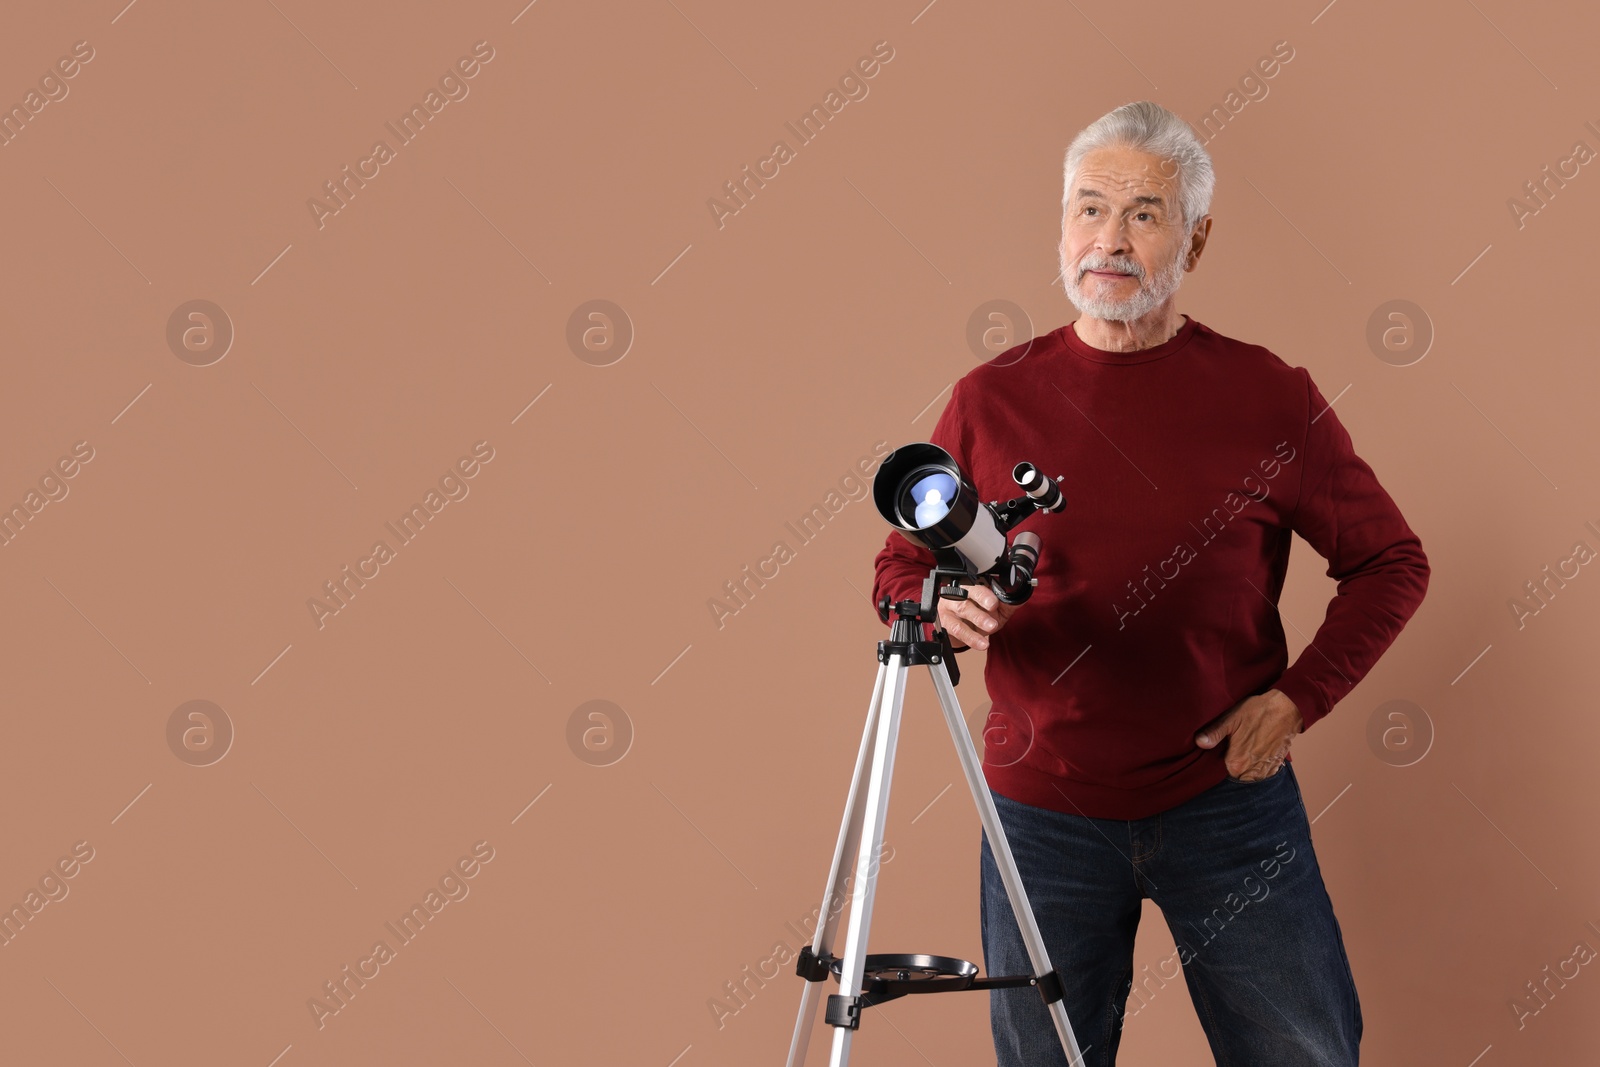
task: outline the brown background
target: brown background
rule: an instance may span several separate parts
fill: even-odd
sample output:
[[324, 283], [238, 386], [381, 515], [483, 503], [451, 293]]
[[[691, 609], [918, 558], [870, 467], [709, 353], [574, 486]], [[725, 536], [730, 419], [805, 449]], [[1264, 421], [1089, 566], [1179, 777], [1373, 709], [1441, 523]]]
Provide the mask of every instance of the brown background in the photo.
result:
[[[1583, 941], [1600, 948], [1593, 711], [1600, 582], [1587, 567], [1520, 631], [1507, 602], [1600, 522], [1590, 310], [1600, 178], [1586, 168], [1519, 230], [1506, 202], [1600, 123], [1594, 16], [1556, 3], [1057, 5], [660, 2], [412, 5], [113, 1], [8, 7], [0, 40], [0, 102], [18, 102], [77, 40], [95, 56], [0, 154], [6, 237], [0, 504], [19, 502], [78, 440], [95, 456], [0, 554], [6, 706], [0, 903], [19, 902], [77, 841], [95, 855], [0, 953], [5, 1062], [83, 1064], [749, 1064], [782, 1062], [802, 984], [787, 968], [719, 1027], [708, 1004], [819, 901], [883, 633], [865, 598], [886, 525], [856, 500], [720, 630], [706, 605], [881, 442], [925, 440], [954, 380], [975, 366], [966, 323], [987, 300], [1015, 301], [1041, 334], [1075, 317], [1055, 278], [1062, 152], [1076, 130], [1119, 103], [1151, 97], [1197, 123], [1282, 39], [1295, 55], [1210, 143], [1218, 174], [1209, 253], [1179, 294], [1179, 309], [1312, 371], [1357, 443], [1420, 535], [1434, 569], [1428, 598], [1386, 659], [1296, 750], [1296, 765], [1362, 997], [1367, 1064], [1591, 1064], [1600, 1053], [1600, 977], [1588, 966], [1520, 1030], [1509, 1003]], [[978, 829], [928, 683], [917, 678], [908, 701], [872, 947], [981, 958], [976, 909]], [[888, 1004], [857, 1036], [856, 1063], [992, 1063], [983, 995]], [[721, 229], [706, 205], [882, 39], [895, 50], [869, 88]], [[319, 230], [306, 203], [483, 39], [495, 55], [427, 128]], [[419, 537], [319, 630], [306, 603], [483, 440], [495, 455]], [[495, 851], [456, 900], [319, 1029], [307, 1005], [480, 840]], [[1174, 983], [1127, 1023], [1124, 1064], [1209, 1063], [1188, 995]], [[167, 346], [168, 317], [196, 298], [220, 305], [236, 335], [221, 361], [194, 367]], [[621, 361], [597, 367], [568, 347], [568, 318], [593, 298], [618, 304], [636, 334]], [[190, 699], [218, 704], [236, 733], [222, 760], [195, 767], [168, 745], [168, 719]], [[1421, 306], [1433, 336], [1425, 359], [1403, 367], [1368, 346], [1368, 319], [1395, 298]], [[1296, 655], [1333, 591], [1320, 560], [1301, 542], [1282, 605]], [[597, 752], [569, 742], [569, 720], [596, 698], [623, 709]], [[1369, 721], [1391, 699], [1423, 708], [1389, 748], [1368, 743]], [[1169, 955], [1171, 937], [1152, 909], [1139, 936], [1139, 966]], [[985, 701], [975, 658], [958, 695], [975, 723]]]

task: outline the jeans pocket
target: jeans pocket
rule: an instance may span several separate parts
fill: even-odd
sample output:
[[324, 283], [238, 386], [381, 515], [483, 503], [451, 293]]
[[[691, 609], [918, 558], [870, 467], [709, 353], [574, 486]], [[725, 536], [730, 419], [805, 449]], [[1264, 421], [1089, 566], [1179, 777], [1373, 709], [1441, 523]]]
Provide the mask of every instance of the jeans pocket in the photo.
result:
[[1258, 786], [1283, 777], [1288, 766], [1286, 762], [1280, 764], [1277, 770], [1270, 775], [1256, 780], [1247, 780], [1235, 777], [1227, 774], [1224, 781], [1241, 786]]

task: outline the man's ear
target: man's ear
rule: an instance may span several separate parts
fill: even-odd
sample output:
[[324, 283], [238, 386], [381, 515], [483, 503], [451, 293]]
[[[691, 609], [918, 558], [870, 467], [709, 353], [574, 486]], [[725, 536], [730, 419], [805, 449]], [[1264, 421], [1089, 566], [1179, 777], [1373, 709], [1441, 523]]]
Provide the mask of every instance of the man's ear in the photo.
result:
[[1213, 218], [1208, 214], [1202, 218], [1190, 234], [1185, 270], [1192, 271], [1196, 266], [1205, 246]]

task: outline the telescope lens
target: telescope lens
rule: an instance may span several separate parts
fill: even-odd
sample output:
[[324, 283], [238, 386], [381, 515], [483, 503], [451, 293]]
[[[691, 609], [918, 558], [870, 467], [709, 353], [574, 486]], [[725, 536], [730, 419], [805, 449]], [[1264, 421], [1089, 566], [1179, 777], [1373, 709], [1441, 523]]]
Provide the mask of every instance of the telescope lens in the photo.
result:
[[902, 480], [903, 487], [898, 506], [902, 519], [909, 520], [912, 529], [927, 529], [942, 520], [949, 512], [959, 488], [956, 479], [945, 470], [935, 467], [923, 467]]

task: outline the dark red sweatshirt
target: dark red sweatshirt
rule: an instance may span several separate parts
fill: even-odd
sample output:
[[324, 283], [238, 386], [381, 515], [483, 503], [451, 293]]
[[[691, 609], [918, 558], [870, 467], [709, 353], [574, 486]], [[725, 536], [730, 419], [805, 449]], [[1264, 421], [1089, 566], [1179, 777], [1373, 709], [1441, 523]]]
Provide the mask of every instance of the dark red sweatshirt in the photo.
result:
[[[1423, 600], [1431, 570], [1417, 538], [1308, 374], [1263, 347], [1225, 337], [1186, 316], [1180, 331], [1165, 344], [1128, 354], [1100, 350], [1083, 343], [1070, 324], [998, 356], [959, 379], [930, 439], [957, 459], [986, 503], [1020, 495], [1011, 470], [1024, 459], [1061, 482], [1067, 505], [1058, 514], [1036, 514], [1015, 529], [1037, 531], [1043, 543], [1035, 593], [989, 641], [984, 675], [993, 708], [983, 730], [985, 777], [998, 793], [1031, 805], [1103, 818], [1138, 819], [1177, 806], [1225, 777], [1225, 746], [1202, 750], [1192, 740], [1198, 729], [1248, 696], [1278, 688], [1295, 703], [1308, 729], [1363, 678]], [[1291, 667], [1277, 605], [1294, 531], [1325, 557], [1338, 590], [1310, 644]], [[892, 531], [877, 558], [873, 598], [918, 599], [933, 556]]]

